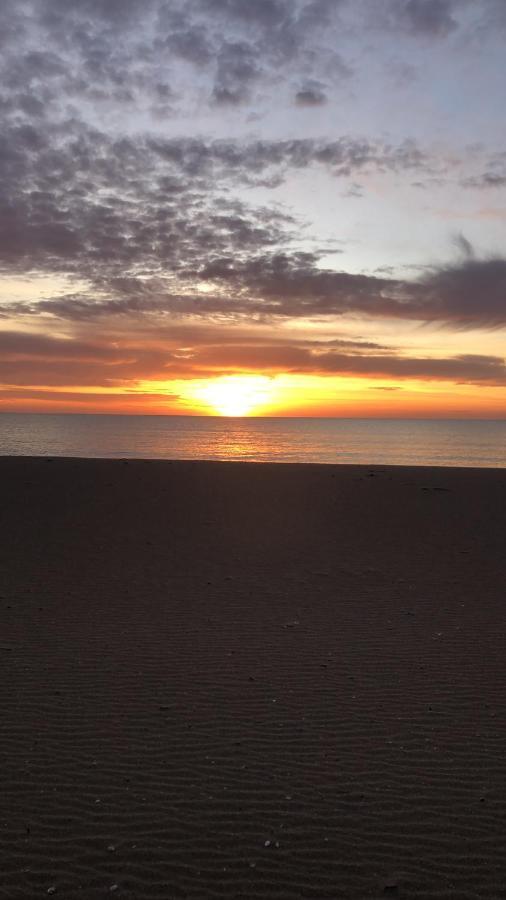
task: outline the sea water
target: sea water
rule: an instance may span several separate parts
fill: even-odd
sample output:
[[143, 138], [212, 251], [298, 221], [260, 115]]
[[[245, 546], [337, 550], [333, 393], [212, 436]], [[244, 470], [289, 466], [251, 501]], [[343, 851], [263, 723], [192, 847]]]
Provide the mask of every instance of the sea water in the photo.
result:
[[0, 417], [0, 455], [53, 456], [100, 458], [138, 458], [228, 460], [262, 462], [289, 462], [486, 467], [506, 467], [506, 420], [420, 420], [309, 418], [243, 418], [62, 414], [24, 414], [2, 413]]

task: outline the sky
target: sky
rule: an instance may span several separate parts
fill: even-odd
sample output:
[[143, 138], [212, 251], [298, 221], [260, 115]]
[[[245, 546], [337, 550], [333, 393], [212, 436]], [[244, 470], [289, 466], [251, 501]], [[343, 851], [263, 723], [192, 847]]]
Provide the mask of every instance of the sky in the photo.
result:
[[165, 414], [503, 418], [506, 414], [506, 2], [495, 0], [0, 0], [0, 411]]

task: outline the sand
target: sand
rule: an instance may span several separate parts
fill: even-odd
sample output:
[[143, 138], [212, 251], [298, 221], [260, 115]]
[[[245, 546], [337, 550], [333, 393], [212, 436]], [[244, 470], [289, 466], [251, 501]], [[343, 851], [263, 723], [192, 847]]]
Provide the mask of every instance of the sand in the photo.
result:
[[506, 470], [446, 469], [1, 458], [0, 463], [0, 798], [0, 896], [8, 898], [205, 898], [485, 898], [506, 897], [506, 665], [505, 660]]

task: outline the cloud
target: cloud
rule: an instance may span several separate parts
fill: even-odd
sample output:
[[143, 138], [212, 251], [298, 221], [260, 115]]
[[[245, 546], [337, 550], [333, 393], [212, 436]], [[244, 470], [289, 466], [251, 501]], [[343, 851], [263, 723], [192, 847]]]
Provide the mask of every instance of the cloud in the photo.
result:
[[487, 161], [485, 169], [478, 173], [461, 178], [461, 185], [467, 188], [494, 190], [500, 189], [506, 186], [506, 152], [499, 152], [491, 155]]
[[[145, 113], [146, 103], [156, 101], [156, 89], [161, 73], [170, 79], [175, 63], [183, 62], [198, 73], [206, 70], [209, 97], [214, 103], [235, 105], [250, 101], [252, 86], [258, 82], [272, 85], [273, 76], [287, 80], [302, 68], [318, 71], [321, 67], [319, 60], [339, 59], [332, 46], [320, 47], [319, 36], [340, 3], [257, 0], [253, 3], [242, 0], [195, 0], [187, 3], [182, 0], [148, 0], [141, 4], [134, 0], [40, 0], [27, 0], [17, 7], [8, 5], [4, 11], [3, 32], [11, 37], [6, 43], [2, 83], [12, 89], [25, 90], [28, 84], [37, 101], [41, 92], [56, 115], [67, 101], [84, 99], [94, 104], [95, 119], [103, 105], [106, 118], [112, 102], [127, 104]], [[195, 91], [194, 73], [177, 71], [186, 99]]]
[[[4, 40], [3, 64], [0, 68], [2, 88], [19, 93], [15, 104], [20, 109], [23, 95], [26, 108], [59, 118], [72, 106], [95, 122], [108, 125], [112, 108], [116, 119], [127, 121], [134, 111], [141, 117], [149, 116], [159, 126], [160, 104], [156, 86], [177, 82], [181, 110], [196, 109], [205, 93], [209, 103], [234, 106], [255, 102], [260, 85], [265, 99], [283, 96], [284, 88], [296, 82], [323, 82], [328, 88], [324, 91], [302, 85], [296, 92], [298, 105], [312, 107], [320, 95], [328, 96], [359, 68], [364, 50], [357, 36], [365, 36], [372, 28], [388, 39], [392, 34], [441, 41], [458, 29], [468, 27], [463, 0], [263, 0], [144, 0], [26, 0], [19, 4], [4, 3], [2, 29]], [[493, 0], [478, 0], [474, 27], [492, 32], [503, 18]], [[176, 95], [169, 112], [179, 107]], [[400, 61], [406, 73], [410, 64]]]
[[[290, 217], [275, 210], [255, 209], [219, 194], [216, 183], [229, 165], [238, 181], [262, 174], [276, 154], [265, 147], [261, 152], [231, 144], [211, 146], [199, 141], [182, 140], [166, 142], [126, 139], [114, 140], [70, 121], [59, 133], [43, 127], [15, 126], [4, 131], [0, 139], [0, 178], [3, 190], [0, 205], [0, 261], [3, 266], [69, 272], [100, 281], [119, 269], [141, 266], [145, 270], [174, 274], [181, 265], [197, 264], [202, 257], [240, 247], [245, 252], [284, 240]], [[288, 152], [278, 154], [278, 169]]]
[[[386, 317], [470, 328], [505, 326], [505, 260], [474, 258], [464, 237], [458, 239], [463, 259], [411, 281], [384, 272], [371, 275], [327, 269], [322, 262], [326, 248], [307, 238], [313, 252], [298, 253], [298, 221], [283, 209], [252, 202], [252, 188], [273, 189], [302, 171], [319, 169], [344, 182], [349, 194], [386, 176], [426, 178], [463, 169], [412, 141], [342, 134], [334, 139], [312, 137], [223, 139], [178, 135], [175, 127], [160, 126], [159, 111], [171, 115], [179, 103], [190, 112], [201, 102], [207, 116], [217, 115], [213, 105], [230, 107], [230, 117], [244, 115], [240, 108], [263, 92], [265, 106], [275, 89], [300, 107], [293, 120], [310, 122], [310, 107], [323, 106], [343, 77], [351, 77], [344, 38], [357, 37], [352, 26], [369, 22], [390, 41], [401, 34], [437, 41], [447, 39], [466, 18], [464, 4], [455, 0], [366, 0], [359, 4], [344, 0], [163, 0], [26, 0], [20, 4], [3, 3], [5, 42], [1, 65], [0, 116], [0, 265], [3, 273], [47, 273], [70, 277], [70, 293], [18, 304], [4, 299], [0, 312], [5, 319], [18, 315], [46, 322], [58, 319], [80, 324], [106, 318], [199, 319], [204, 322], [267, 321], [348, 316]], [[499, 188], [504, 182], [504, 154], [478, 155], [477, 170], [462, 180], [469, 187]], [[475, 20], [482, 22], [492, 7], [482, 0]]]
[[404, 380], [442, 381], [506, 386], [506, 363], [501, 357], [469, 354], [445, 358], [408, 357], [393, 349], [369, 342], [341, 338], [325, 341], [266, 338], [250, 332], [248, 339], [229, 335], [226, 341], [219, 340], [212, 329], [199, 333], [197, 329], [186, 336], [193, 340], [189, 346], [180, 348], [177, 334], [162, 336], [153, 330], [149, 342], [131, 334], [117, 341], [95, 335], [92, 340], [66, 339], [16, 332], [0, 332], [0, 385], [15, 387], [39, 385], [49, 388], [80, 387], [127, 388], [145, 380], [162, 383], [171, 378], [213, 377], [237, 371], [274, 375], [282, 373], [353, 377], [373, 379], [386, 377]]
[[462, 181], [463, 186], [470, 188], [485, 189], [498, 189], [506, 187], [506, 171], [505, 169], [504, 174], [499, 172], [487, 171], [477, 176], [470, 176]]
[[458, 233], [454, 238], [454, 242], [456, 246], [465, 259], [469, 260], [475, 258], [474, 249], [472, 245], [462, 233]]
[[503, 0], [482, 0], [478, 5], [478, 10], [481, 14], [478, 19], [476, 28], [477, 38], [482, 39], [485, 33], [490, 33], [501, 34], [506, 28], [506, 7]]
[[457, 22], [453, 15], [454, 7], [452, 0], [400, 0], [393, 8], [393, 15], [398, 17], [400, 27], [408, 32], [416, 35], [432, 37], [446, 37], [458, 27]]
[[429, 380], [506, 385], [506, 363], [502, 357], [466, 354], [445, 358], [421, 357], [407, 357], [383, 348], [380, 352], [357, 344], [349, 345], [344, 341], [331, 348], [325, 342], [308, 344], [266, 344], [233, 345], [197, 349], [191, 359], [191, 367], [196, 367], [207, 374], [224, 374], [228, 371], [260, 371], [267, 374], [275, 374], [279, 372], [295, 374], [334, 375], [355, 377]]
[[506, 325], [506, 259], [501, 258], [480, 260], [471, 257], [458, 264], [436, 270], [422, 280], [418, 302], [420, 306], [420, 313], [425, 321], [442, 321], [461, 328], [484, 327], [498, 327]]
[[326, 167], [333, 175], [347, 177], [352, 173], [361, 171], [392, 172], [430, 168], [432, 160], [413, 140], [406, 140], [395, 146], [384, 142], [344, 135], [332, 141], [308, 139], [266, 140], [243, 141], [223, 140], [207, 141], [197, 138], [184, 138], [168, 139], [152, 137], [148, 139], [146, 147], [187, 175], [194, 176], [209, 176], [240, 180], [245, 183], [253, 183], [255, 176], [262, 177], [268, 170], [279, 169], [284, 174], [289, 168], [300, 169], [316, 164]]
[[207, 11], [213, 15], [219, 15], [224, 21], [245, 23], [250, 26], [260, 26], [264, 28], [276, 27], [285, 22], [290, 12], [290, 4], [283, 0], [258, 0], [253, 4], [247, 0], [200, 0], [200, 6], [201, 10]]
[[[338, 316], [346, 313], [408, 319], [452, 325], [461, 328], [497, 327], [506, 325], [506, 259], [479, 260], [471, 257], [462, 262], [431, 270], [420, 279], [412, 281], [326, 270], [318, 267], [318, 259], [314, 255], [280, 253], [251, 260], [239, 267], [230, 260], [217, 261], [203, 270], [202, 277], [246, 288], [250, 297], [260, 300], [266, 314], [283, 315], [289, 317]], [[253, 303], [251, 308], [258, 312], [262, 307]]]
[[406, 280], [326, 270], [319, 267], [315, 255], [279, 253], [250, 260], [241, 266], [229, 259], [217, 260], [202, 271], [201, 276], [213, 282], [228, 284], [228, 289], [250, 297], [252, 315], [294, 317], [329, 317], [347, 314], [395, 318], [448, 325], [458, 328], [492, 328], [506, 326], [506, 259], [479, 260], [469, 256], [461, 262], [431, 270], [418, 280]]
[[[365, 18], [369, 13], [370, 24], [376, 32], [400, 34], [416, 39], [439, 41], [447, 38], [460, 27], [464, 27], [464, 20], [457, 15], [463, 0], [374, 0], [364, 0], [360, 9]], [[478, 0], [485, 3], [488, 0]]]
[[116, 386], [137, 378], [149, 378], [159, 375], [171, 358], [170, 352], [158, 347], [144, 347], [138, 344], [121, 346], [115, 341], [85, 341], [68, 338], [64, 339], [38, 334], [8, 331], [0, 333], [0, 383], [12, 385], [78, 386]]
[[102, 390], [98, 392], [93, 390], [79, 390], [54, 387], [49, 389], [25, 386], [19, 387], [13, 386], [4, 388], [0, 387], [0, 401], [3, 411], [19, 412], [24, 410], [45, 412], [72, 413], [79, 411], [85, 413], [102, 413], [106, 412], [143, 415], [147, 413], [162, 414], [181, 413], [181, 408], [178, 403], [180, 396], [165, 389], [156, 393], [142, 390]]
[[269, 141], [206, 140], [199, 138], [163, 138], [151, 135], [114, 137], [71, 118], [58, 125], [41, 122], [34, 124], [9, 122], [0, 134], [0, 267], [65, 273], [92, 280], [99, 295], [116, 272], [141, 271], [146, 275], [172, 277], [234, 252], [241, 259], [292, 239], [295, 221], [277, 208], [253, 207], [230, 197], [230, 186], [279, 184], [290, 172], [319, 165], [336, 177], [347, 178], [356, 173], [417, 170], [429, 164], [423, 152], [409, 140], [396, 146], [346, 136], [330, 142], [308, 139]]
[[295, 102], [297, 106], [304, 107], [315, 107], [325, 105], [328, 99], [325, 90], [325, 86], [323, 83], [315, 81], [308, 81], [295, 93]]
[[213, 97], [216, 102], [222, 104], [236, 104], [244, 101], [248, 98], [250, 89], [253, 83], [259, 79], [261, 72], [255, 52], [251, 45], [243, 41], [237, 42], [224, 41], [217, 57], [216, 79], [213, 91]]
[[426, 358], [389, 356], [379, 356], [350, 357], [332, 353], [318, 360], [316, 371], [344, 375], [349, 374], [376, 377], [389, 377], [405, 379], [438, 380], [465, 383], [490, 383], [498, 386], [506, 384], [506, 361], [500, 357], [475, 355], [470, 354], [447, 358]]
[[406, 88], [415, 82], [419, 76], [419, 74], [415, 66], [400, 59], [390, 59], [384, 66], [385, 73], [390, 82], [397, 88]]
[[175, 55], [199, 68], [204, 67], [210, 64], [214, 55], [214, 47], [207, 29], [202, 25], [195, 25], [190, 22], [174, 26], [165, 37], [165, 45]]
[[462, 329], [499, 328], [506, 326], [506, 259], [481, 260], [471, 257], [452, 265], [431, 269], [418, 279], [411, 280], [330, 270], [320, 267], [318, 254], [288, 251], [245, 255], [240, 261], [240, 253], [230, 256], [215, 255], [214, 260], [204, 253], [201, 267], [185, 270], [182, 266], [179, 279], [126, 277], [118, 274], [104, 279], [100, 294], [70, 294], [29, 303], [3, 304], [0, 308], [0, 316], [26, 315], [38, 317], [50, 315], [73, 322], [95, 321], [99, 318], [136, 315], [200, 318], [204, 321], [231, 321], [272, 322], [277, 320], [328, 319], [345, 316], [398, 319]]

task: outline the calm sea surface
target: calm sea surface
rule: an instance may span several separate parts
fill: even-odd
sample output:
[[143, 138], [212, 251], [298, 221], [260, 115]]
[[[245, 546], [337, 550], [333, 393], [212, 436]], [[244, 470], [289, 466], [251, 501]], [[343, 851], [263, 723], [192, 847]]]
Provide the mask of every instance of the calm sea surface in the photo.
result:
[[39, 415], [0, 413], [0, 455], [55, 456], [117, 458], [203, 459], [258, 461], [490, 467], [506, 467], [506, 420], [412, 420], [265, 418], [241, 418], [80, 415]]

